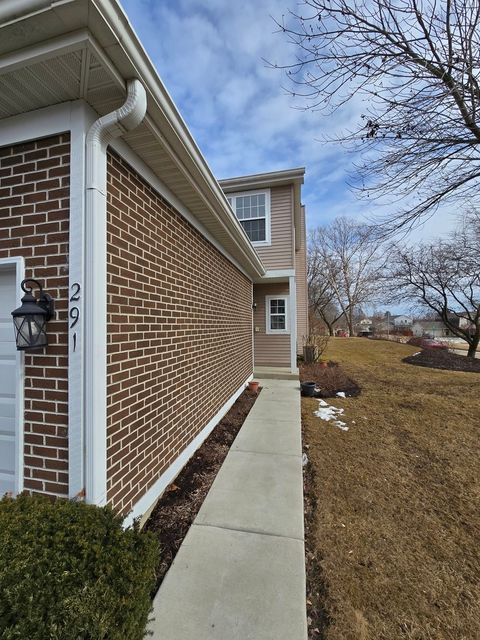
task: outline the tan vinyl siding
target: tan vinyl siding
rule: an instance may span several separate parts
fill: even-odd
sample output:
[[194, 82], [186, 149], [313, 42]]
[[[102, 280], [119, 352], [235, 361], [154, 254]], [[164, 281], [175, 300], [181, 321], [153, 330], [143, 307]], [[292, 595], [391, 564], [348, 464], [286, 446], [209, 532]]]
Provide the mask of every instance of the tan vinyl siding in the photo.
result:
[[291, 185], [276, 187], [271, 189], [271, 246], [254, 246], [266, 269], [282, 269], [293, 268], [293, 188]]
[[301, 243], [300, 248], [295, 257], [297, 309], [297, 353], [302, 353], [302, 337], [308, 334], [308, 297], [307, 278], [306, 255], [306, 231], [305, 208], [303, 205], [301, 208], [301, 219], [299, 232], [301, 239]]
[[255, 366], [281, 366], [290, 367], [290, 334], [276, 335], [266, 334], [266, 314], [265, 297], [271, 295], [289, 295], [289, 287], [288, 283], [276, 283], [267, 285], [259, 284], [254, 286], [254, 301], [257, 306], [254, 312], [254, 362]]

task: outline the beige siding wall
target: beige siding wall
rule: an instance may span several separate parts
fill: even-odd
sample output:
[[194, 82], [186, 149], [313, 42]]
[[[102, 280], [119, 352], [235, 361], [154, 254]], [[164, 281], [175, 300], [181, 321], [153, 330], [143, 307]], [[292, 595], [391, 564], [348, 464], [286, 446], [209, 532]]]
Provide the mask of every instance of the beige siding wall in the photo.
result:
[[301, 235], [301, 245], [295, 256], [296, 282], [297, 308], [297, 353], [302, 353], [302, 337], [308, 334], [308, 296], [307, 279], [306, 256], [306, 231], [305, 208], [303, 205], [301, 208], [301, 223], [299, 231]]
[[255, 248], [263, 263], [267, 269], [282, 269], [293, 268], [293, 186], [283, 186], [271, 188], [271, 246], [264, 247], [260, 246], [256, 246]]
[[289, 283], [267, 284], [254, 285], [254, 301], [257, 306], [254, 312], [254, 362], [255, 366], [290, 366], [290, 335], [268, 335], [266, 332], [266, 314], [265, 297], [271, 295], [289, 295]]

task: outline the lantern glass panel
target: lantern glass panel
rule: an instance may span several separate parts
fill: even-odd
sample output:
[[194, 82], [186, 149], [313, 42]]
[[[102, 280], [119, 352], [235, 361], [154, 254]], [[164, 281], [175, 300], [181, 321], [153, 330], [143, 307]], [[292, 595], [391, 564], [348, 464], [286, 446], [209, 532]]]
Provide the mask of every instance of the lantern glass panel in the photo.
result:
[[46, 324], [45, 314], [36, 314], [34, 315], [20, 316], [14, 317], [14, 321], [16, 332], [16, 338], [17, 348], [21, 350], [31, 348], [41, 348], [47, 345], [47, 338], [45, 330]]

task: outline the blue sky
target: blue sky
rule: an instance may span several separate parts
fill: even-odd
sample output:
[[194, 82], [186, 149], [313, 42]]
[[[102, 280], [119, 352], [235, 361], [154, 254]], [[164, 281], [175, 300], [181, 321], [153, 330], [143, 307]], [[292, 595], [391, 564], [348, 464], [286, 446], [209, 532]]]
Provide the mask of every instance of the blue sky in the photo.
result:
[[[360, 117], [360, 105], [350, 104], [330, 117], [294, 108], [298, 102], [282, 88], [285, 78], [280, 71], [268, 68], [262, 59], [280, 63], [291, 60], [292, 53], [283, 35], [277, 32], [272, 16], [279, 19], [293, 4], [291, 0], [120, 0], [133, 26], [214, 173], [219, 178], [304, 166], [307, 170], [303, 194], [309, 227], [327, 223], [338, 215], [368, 217], [376, 213], [371, 202], [358, 200], [347, 186], [348, 173], [352, 170], [352, 155], [335, 145], [323, 143], [322, 136], [342, 129]], [[448, 215], [439, 214], [431, 224], [416, 232], [416, 236], [429, 237], [447, 231], [452, 220]]]

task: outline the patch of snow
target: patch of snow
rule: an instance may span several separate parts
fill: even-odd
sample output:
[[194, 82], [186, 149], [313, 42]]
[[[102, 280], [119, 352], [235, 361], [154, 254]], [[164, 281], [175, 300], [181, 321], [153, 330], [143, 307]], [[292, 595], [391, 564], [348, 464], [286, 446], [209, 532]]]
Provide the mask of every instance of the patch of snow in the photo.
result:
[[307, 453], [303, 453], [302, 458], [302, 466], [305, 467], [308, 463], [308, 458], [306, 454]]
[[337, 417], [344, 413], [344, 409], [335, 407], [328, 404], [321, 399], [319, 402], [319, 409], [313, 414], [325, 421], [330, 422], [335, 426], [339, 428], [343, 431], [348, 431], [348, 427], [345, 422], [340, 421]]
[[345, 392], [339, 391], [341, 392], [337, 392], [336, 395], [337, 396], [342, 398], [346, 398], [346, 396]]
[[416, 356], [421, 354], [421, 352], [417, 352], [413, 354], [412, 353], [412, 357]]

